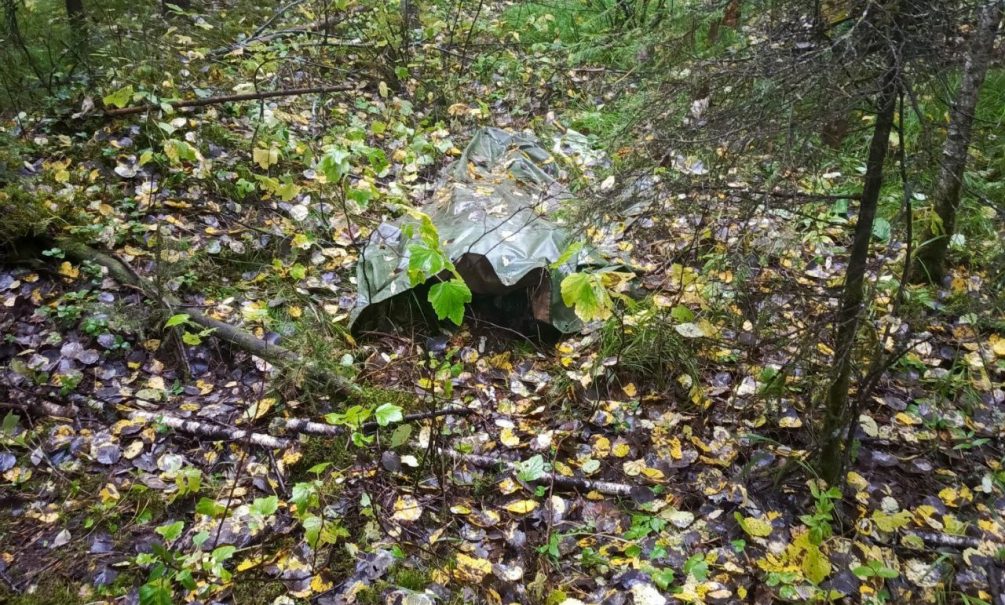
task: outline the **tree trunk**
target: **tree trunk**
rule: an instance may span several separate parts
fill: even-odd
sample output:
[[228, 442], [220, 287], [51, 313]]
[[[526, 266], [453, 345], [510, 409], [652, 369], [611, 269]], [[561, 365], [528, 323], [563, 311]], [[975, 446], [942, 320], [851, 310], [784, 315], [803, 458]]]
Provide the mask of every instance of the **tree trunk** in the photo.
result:
[[85, 14], [83, 0], [66, 0], [65, 5], [67, 16], [74, 25], [83, 21]]
[[894, 120], [895, 104], [899, 87], [896, 63], [892, 61], [877, 95], [877, 114], [867, 162], [863, 188], [841, 303], [837, 318], [835, 346], [835, 374], [827, 394], [822, 444], [819, 464], [820, 474], [831, 486], [838, 483], [845, 458], [843, 432], [851, 420], [847, 418], [847, 412], [854, 345], [864, 297], [864, 283], [874, 220], [883, 181], [884, 163]]
[[963, 77], [956, 99], [951, 109], [947, 137], [943, 146], [941, 163], [933, 195], [933, 204], [940, 221], [928, 227], [911, 272], [911, 281], [940, 283], [945, 273], [948, 248], [955, 230], [956, 217], [960, 202], [962, 184], [965, 172], [975, 113], [980, 91], [985, 78], [1002, 16], [1002, 0], [994, 0], [983, 7], [980, 12], [977, 28], [964, 64]]
[[83, 0], [65, 0], [65, 7], [73, 41], [76, 44], [85, 43], [87, 39], [87, 26], [85, 9]]

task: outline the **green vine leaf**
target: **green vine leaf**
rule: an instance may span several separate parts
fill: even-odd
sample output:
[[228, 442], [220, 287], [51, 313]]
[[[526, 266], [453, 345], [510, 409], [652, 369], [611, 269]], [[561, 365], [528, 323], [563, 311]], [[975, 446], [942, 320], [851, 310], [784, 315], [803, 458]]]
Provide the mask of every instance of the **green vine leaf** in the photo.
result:
[[395, 422], [399, 422], [403, 419], [402, 408], [398, 406], [389, 403], [385, 403], [375, 408], [374, 415], [376, 421], [379, 426], [386, 426]]
[[408, 248], [409, 256], [408, 272], [411, 285], [415, 286], [436, 275], [448, 267], [443, 254], [423, 241], [410, 243]]
[[449, 318], [455, 325], [460, 325], [463, 320], [465, 305], [472, 301], [472, 295], [470, 290], [463, 280], [456, 278], [448, 281], [437, 283], [429, 291], [428, 299], [440, 320]]
[[113, 106], [117, 108], [122, 108], [126, 106], [132, 98], [134, 91], [132, 85], [127, 85], [110, 94], [104, 96], [102, 100], [105, 106]]
[[600, 274], [578, 273], [573, 273], [564, 278], [561, 284], [561, 293], [563, 301], [566, 305], [573, 308], [577, 316], [584, 322], [607, 319], [611, 316], [613, 308], [613, 302], [603, 282], [603, 278]]

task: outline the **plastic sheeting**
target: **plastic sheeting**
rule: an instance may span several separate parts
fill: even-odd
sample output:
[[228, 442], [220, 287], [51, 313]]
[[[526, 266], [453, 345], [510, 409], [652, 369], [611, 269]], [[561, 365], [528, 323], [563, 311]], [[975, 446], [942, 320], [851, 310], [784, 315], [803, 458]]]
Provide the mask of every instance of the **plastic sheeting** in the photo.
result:
[[[568, 334], [583, 326], [572, 310], [563, 303], [559, 292], [562, 279], [586, 260], [586, 252], [573, 254], [560, 266], [553, 266], [568, 248], [572, 238], [558, 218], [572, 194], [556, 180], [558, 172], [553, 156], [532, 136], [488, 127], [477, 132], [457, 162], [448, 169], [445, 184], [437, 190], [431, 203], [421, 208], [437, 227], [444, 250], [475, 295], [502, 295], [526, 288], [533, 318]], [[408, 274], [409, 233], [418, 234], [418, 221], [409, 215], [379, 226], [371, 235], [357, 266], [358, 299], [349, 320], [354, 331], [380, 313], [381, 304], [412, 289]]]

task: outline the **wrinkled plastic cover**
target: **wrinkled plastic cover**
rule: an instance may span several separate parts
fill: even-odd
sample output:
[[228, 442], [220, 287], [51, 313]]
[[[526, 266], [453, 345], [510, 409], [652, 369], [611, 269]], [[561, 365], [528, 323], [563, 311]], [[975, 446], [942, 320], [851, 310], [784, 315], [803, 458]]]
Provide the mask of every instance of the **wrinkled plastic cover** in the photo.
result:
[[[573, 332], [583, 327], [574, 312], [562, 302], [559, 290], [561, 279], [578, 268], [581, 254], [576, 254], [560, 267], [551, 267], [567, 249], [572, 240], [558, 217], [572, 195], [556, 179], [558, 172], [553, 156], [541, 146], [535, 136], [486, 127], [477, 132], [458, 160], [448, 169], [444, 185], [438, 189], [431, 202], [422, 208], [437, 228], [445, 251], [474, 294], [504, 294], [517, 288], [529, 288], [531, 295], [532, 313], [537, 320], [549, 323], [563, 333]], [[350, 317], [350, 326], [354, 328], [361, 316], [374, 312], [379, 304], [412, 288], [407, 272], [409, 240], [404, 232], [418, 234], [418, 220], [408, 215], [382, 224], [372, 233], [357, 265], [358, 299]], [[409, 223], [415, 224], [412, 230], [402, 228]]]

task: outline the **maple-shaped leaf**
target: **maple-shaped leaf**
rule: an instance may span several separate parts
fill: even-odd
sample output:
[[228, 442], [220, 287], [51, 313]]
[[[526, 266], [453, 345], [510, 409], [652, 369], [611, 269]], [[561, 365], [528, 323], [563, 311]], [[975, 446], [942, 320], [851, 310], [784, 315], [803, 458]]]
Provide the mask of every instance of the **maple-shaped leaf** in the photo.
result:
[[577, 316], [584, 322], [607, 319], [612, 313], [613, 304], [610, 296], [603, 284], [602, 277], [596, 274], [582, 273], [573, 273], [564, 278], [561, 284], [561, 293], [563, 301], [566, 305], [573, 308]]
[[436, 275], [446, 268], [446, 261], [441, 251], [431, 247], [424, 242], [420, 241], [408, 245], [409, 261], [408, 272], [410, 281], [413, 286], [421, 283], [427, 279]]
[[456, 278], [448, 281], [437, 283], [429, 291], [428, 299], [439, 319], [449, 318], [454, 324], [460, 325], [463, 319], [465, 305], [472, 301], [472, 295], [470, 290], [463, 280]]
[[128, 85], [110, 94], [104, 96], [102, 100], [105, 106], [113, 106], [117, 108], [124, 108], [132, 98], [134, 93], [133, 85]]

